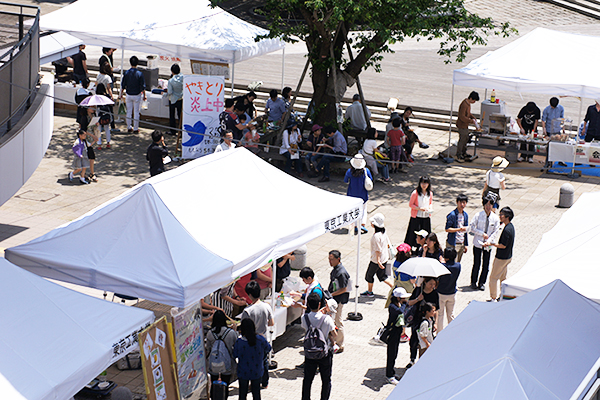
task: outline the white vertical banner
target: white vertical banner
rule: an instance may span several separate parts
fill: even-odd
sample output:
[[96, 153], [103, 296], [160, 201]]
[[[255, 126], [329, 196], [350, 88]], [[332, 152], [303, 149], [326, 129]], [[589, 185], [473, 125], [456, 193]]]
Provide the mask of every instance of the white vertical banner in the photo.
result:
[[184, 75], [182, 134], [182, 157], [187, 160], [213, 153], [215, 148], [220, 143], [219, 124], [219, 115], [224, 109], [224, 76], [210, 76]]

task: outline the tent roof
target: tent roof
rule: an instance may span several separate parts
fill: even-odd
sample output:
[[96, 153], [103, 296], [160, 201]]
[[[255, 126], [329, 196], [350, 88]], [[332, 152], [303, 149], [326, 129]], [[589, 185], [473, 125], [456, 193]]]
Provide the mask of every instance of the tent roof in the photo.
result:
[[89, 17], [98, 9], [98, 3], [94, 0], [79, 0], [56, 11], [42, 16], [40, 20], [40, 28], [47, 30], [65, 31], [82, 40], [85, 44], [123, 49], [138, 52], [180, 57], [188, 59], [217, 62], [239, 62], [283, 48], [285, 43], [278, 39], [267, 39], [255, 42], [256, 36], [267, 34], [268, 31], [248, 23], [226, 12], [219, 7], [211, 8], [208, 0], [171, 0], [167, 3], [160, 0], [147, 0], [142, 2], [131, 0], [104, 0], [101, 8], [108, 10], [119, 10], [106, 18]]
[[0, 257], [0, 301], [2, 305], [0, 313], [0, 389], [3, 398], [36, 400], [70, 398], [101, 372], [129, 351], [123, 353], [118, 357], [113, 357], [113, 346], [154, 320], [153, 313], [146, 310], [115, 304], [76, 292], [51, 282], [15, 266]]
[[84, 44], [81, 40], [64, 32], [57, 32], [52, 34], [43, 36], [40, 37], [40, 65], [58, 60], [62, 58], [76, 54], [79, 50], [79, 45]]
[[600, 201], [600, 192], [584, 193], [572, 207], [564, 213], [560, 220], [551, 230], [544, 234], [536, 250], [523, 267], [513, 276], [503, 282], [503, 296], [517, 296], [540, 287], [556, 279], [562, 280], [579, 293], [595, 301], [600, 303], [600, 270], [598, 260], [597, 245], [600, 241], [600, 217], [591, 211], [596, 209]]
[[[356, 220], [363, 200], [325, 191], [292, 177], [244, 149], [244, 148], [204, 156], [180, 167], [151, 178], [83, 216], [28, 243], [6, 250], [6, 257], [14, 263], [39, 275], [89, 287], [121, 293], [185, 308], [218, 288], [325, 233], [334, 221], [337, 227]], [[84, 252], [76, 251], [74, 244], [82, 238], [94, 238], [94, 246]]]
[[[531, 32], [497, 50], [489, 52], [460, 69], [454, 70], [453, 81], [455, 85], [533, 93], [578, 96], [586, 98], [600, 98], [600, 76], [597, 72], [597, 66], [600, 62], [600, 54], [590, 50], [600, 48], [600, 37], [581, 35], [556, 31], [543, 28], [537, 28]], [[542, 55], [542, 58], [531, 56], [534, 54]], [[568, 57], [562, 53], [568, 49]], [[552, 62], [542, 62], [550, 58]]]
[[514, 300], [497, 303], [485, 303], [473, 302], [451, 323], [439, 334], [426, 354], [403, 377], [388, 399], [488, 399], [492, 400], [511, 399], [557, 399], [569, 399], [594, 366], [600, 355], [600, 341], [590, 332], [600, 332], [600, 305], [580, 295], [558, 280]]

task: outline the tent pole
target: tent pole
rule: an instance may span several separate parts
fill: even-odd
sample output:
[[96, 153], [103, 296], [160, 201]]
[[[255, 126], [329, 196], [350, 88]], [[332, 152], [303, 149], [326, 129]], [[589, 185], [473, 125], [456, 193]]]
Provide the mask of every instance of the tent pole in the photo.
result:
[[451, 137], [452, 131], [452, 122], [453, 112], [454, 92], [454, 82], [452, 85], [451, 105], [450, 110], [449, 129], [449, 135], [448, 144], [447, 157], [450, 158]]
[[364, 318], [358, 311], [359, 283], [358, 285], [359, 279], [360, 255], [361, 232], [362, 230], [360, 226], [363, 216], [362, 214], [366, 212], [366, 205], [363, 205], [362, 213], [361, 214], [360, 219], [356, 221], [356, 225], [358, 228], [356, 258], [356, 270], [355, 293], [355, 312], [349, 312], [347, 318], [349, 320], [356, 321], [360, 321]]
[[[271, 295], [271, 306], [273, 315], [275, 315], [275, 307], [276, 309], [275, 300], [276, 279], [277, 271], [277, 262], [275, 258], [272, 262], [272, 272]], [[277, 368], [277, 364], [273, 360], [273, 353], [271, 350], [268, 355], [269, 359], [269, 369]], [[272, 347], [274, 336], [276, 330], [276, 321], [274, 317], [274, 325], [270, 328], [271, 334], [269, 338], [269, 341]]]
[[[123, 87], [124, 67], [124, 42], [122, 39], [121, 63], [120, 70], [120, 81], [119, 94]], [[117, 122], [121, 122], [121, 117], [119, 114], [117, 121]]]
[[283, 91], [284, 86], [285, 68], [285, 47], [283, 47], [282, 52], [282, 64], [281, 83], [281, 87]]
[[234, 91], [235, 73], [235, 57], [234, 60], [232, 61], [232, 65], [231, 84], [231, 98], [235, 97], [234, 96]]

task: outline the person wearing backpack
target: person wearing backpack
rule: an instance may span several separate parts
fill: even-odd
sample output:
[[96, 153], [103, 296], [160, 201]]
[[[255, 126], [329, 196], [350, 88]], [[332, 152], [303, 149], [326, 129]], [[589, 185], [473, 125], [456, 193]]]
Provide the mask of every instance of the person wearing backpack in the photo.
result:
[[[207, 359], [207, 369], [213, 382], [220, 380], [229, 385], [230, 382], [236, 368], [235, 360], [233, 357], [233, 351], [234, 345], [238, 337], [237, 333], [232, 329], [227, 327], [227, 320], [224, 312], [220, 310], [216, 310], [213, 316], [211, 329], [206, 333], [207, 351], [206, 355]], [[210, 398], [215, 400], [214, 386], [211, 384]]]
[[333, 354], [331, 350], [331, 343], [335, 342], [335, 325], [333, 320], [329, 315], [319, 312], [321, 301], [320, 295], [312, 291], [307, 298], [307, 313], [303, 315], [301, 323], [306, 332], [304, 339], [304, 352], [305, 356], [304, 369], [304, 376], [302, 388], [302, 400], [310, 400], [311, 388], [317, 369], [318, 369], [322, 379], [321, 400], [328, 400], [331, 392], [331, 381]]
[[239, 400], [246, 400], [249, 384], [251, 388], [253, 400], [261, 400], [260, 389], [261, 379], [263, 376], [265, 366], [263, 362], [264, 358], [271, 350], [271, 346], [263, 336], [257, 334], [254, 322], [250, 318], [246, 318], [241, 321], [240, 329], [241, 333], [241, 337], [237, 339], [233, 348], [233, 355], [238, 361], [237, 373], [239, 382]]
[[[419, 347], [419, 337], [418, 333], [419, 323], [423, 321], [423, 316], [421, 313], [421, 305], [426, 302], [434, 304], [436, 310], [439, 309], [439, 295], [437, 291], [438, 282], [438, 278], [432, 277], [424, 277], [421, 286], [416, 287], [408, 301], [409, 309], [406, 311], [405, 316], [406, 324], [412, 328], [412, 333], [409, 341], [410, 351], [410, 361], [405, 368], [407, 369], [413, 366], [417, 358], [417, 354]], [[414, 312], [413, 317], [409, 316], [410, 311]]]

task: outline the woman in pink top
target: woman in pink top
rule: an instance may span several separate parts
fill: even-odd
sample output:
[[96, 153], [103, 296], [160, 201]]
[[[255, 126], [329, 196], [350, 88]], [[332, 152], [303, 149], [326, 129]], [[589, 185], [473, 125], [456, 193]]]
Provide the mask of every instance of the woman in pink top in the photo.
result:
[[433, 198], [433, 193], [431, 190], [430, 178], [426, 176], [422, 176], [419, 180], [418, 186], [412, 193], [410, 197], [409, 206], [411, 209], [411, 216], [404, 242], [412, 246], [413, 248], [418, 246], [416, 239], [416, 232], [424, 229], [428, 232], [431, 232], [431, 222], [430, 217], [433, 210], [432, 204]]

